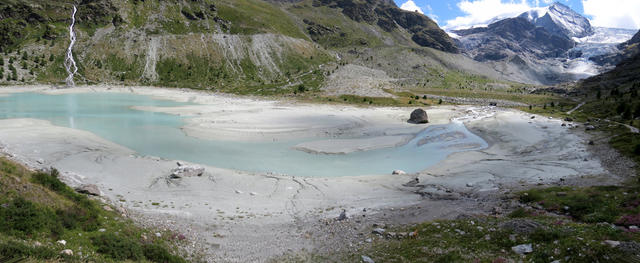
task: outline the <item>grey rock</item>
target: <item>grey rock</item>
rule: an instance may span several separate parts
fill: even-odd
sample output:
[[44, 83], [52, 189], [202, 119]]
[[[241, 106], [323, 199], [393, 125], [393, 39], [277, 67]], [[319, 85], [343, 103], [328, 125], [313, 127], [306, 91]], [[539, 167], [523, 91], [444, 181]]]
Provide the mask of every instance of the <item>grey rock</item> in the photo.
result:
[[74, 189], [79, 193], [86, 194], [96, 196], [101, 196], [102, 194], [102, 193], [98, 187], [96, 185], [92, 184], [86, 184], [81, 186]]
[[362, 258], [362, 262], [367, 263], [375, 263], [370, 257], [363, 255], [360, 257]]
[[605, 244], [610, 246], [613, 247], [617, 247], [622, 243], [619, 241], [609, 240], [605, 240], [604, 242]]
[[171, 170], [171, 173], [170, 178], [180, 178], [187, 177], [202, 176], [204, 173], [204, 167], [194, 166], [181, 165]]
[[595, 130], [596, 129], [595, 126], [591, 125], [586, 125], [585, 128], [587, 130]]
[[339, 221], [345, 220], [349, 218], [348, 217], [346, 213], [346, 209], [345, 211], [344, 208], [337, 219]]
[[73, 256], [73, 251], [70, 249], [65, 249], [61, 251], [60, 254], [66, 255], [69, 256]]
[[533, 220], [523, 219], [515, 219], [503, 223], [499, 225], [500, 228], [510, 230], [518, 234], [528, 234], [532, 233], [543, 226]]
[[381, 228], [374, 228], [372, 232], [373, 234], [384, 235], [385, 231], [385, 229]]
[[526, 254], [533, 252], [532, 244], [520, 244], [522, 245], [513, 246], [511, 249], [516, 253], [521, 255]]
[[409, 121], [410, 123], [421, 124], [427, 123], [429, 122], [427, 113], [425, 110], [421, 109], [416, 109], [411, 113]]
[[625, 253], [636, 255], [640, 253], [640, 243], [633, 241], [629, 241], [631, 242], [620, 242], [619, 246], [616, 247], [621, 251]]
[[406, 172], [402, 170], [394, 170], [392, 173], [392, 175], [402, 175], [406, 174]]

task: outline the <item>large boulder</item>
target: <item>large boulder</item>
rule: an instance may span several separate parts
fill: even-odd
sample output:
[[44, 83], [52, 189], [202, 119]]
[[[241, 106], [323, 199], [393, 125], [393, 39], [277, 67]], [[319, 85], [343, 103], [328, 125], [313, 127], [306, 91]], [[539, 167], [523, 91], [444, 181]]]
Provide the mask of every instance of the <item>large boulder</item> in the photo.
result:
[[172, 169], [170, 177], [173, 178], [191, 177], [196, 176], [202, 176], [204, 173], [204, 167], [183, 165], [182, 163], [178, 162], [178, 167]]
[[429, 122], [428, 117], [428, 116], [425, 110], [421, 109], [415, 109], [410, 115], [409, 123], [422, 124], [427, 123]]
[[102, 194], [102, 193], [98, 187], [96, 185], [92, 184], [87, 184], [83, 185], [80, 185], [82, 186], [76, 188], [75, 190], [80, 193], [85, 194], [96, 196], [101, 196]]

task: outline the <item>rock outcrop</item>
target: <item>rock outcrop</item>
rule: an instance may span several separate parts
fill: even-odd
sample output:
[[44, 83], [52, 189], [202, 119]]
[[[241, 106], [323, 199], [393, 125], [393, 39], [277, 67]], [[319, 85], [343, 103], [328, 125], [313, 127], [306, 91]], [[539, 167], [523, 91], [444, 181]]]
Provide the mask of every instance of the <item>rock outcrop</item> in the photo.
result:
[[74, 189], [79, 193], [91, 195], [96, 196], [101, 196], [102, 194], [101, 190], [96, 185], [92, 184], [86, 184], [81, 186]]
[[409, 121], [408, 122], [416, 124], [422, 124], [427, 123], [429, 122], [428, 117], [428, 116], [425, 110], [421, 109], [416, 109], [411, 113]]
[[191, 166], [185, 165], [179, 162], [178, 163], [178, 167], [175, 168], [171, 170], [170, 178], [174, 178], [174, 179], [186, 177], [202, 176], [204, 173], [204, 169], [203, 167], [195, 166]]

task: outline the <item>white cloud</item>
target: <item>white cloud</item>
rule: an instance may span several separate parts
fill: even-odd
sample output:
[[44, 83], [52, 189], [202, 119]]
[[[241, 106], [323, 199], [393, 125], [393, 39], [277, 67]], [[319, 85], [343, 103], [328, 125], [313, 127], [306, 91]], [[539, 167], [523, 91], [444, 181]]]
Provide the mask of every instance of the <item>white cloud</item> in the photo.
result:
[[403, 3], [400, 7], [401, 9], [413, 12], [416, 11], [417, 11], [422, 14], [424, 14], [424, 13], [421, 8], [417, 6], [413, 0], [408, 0], [407, 2]]
[[592, 17], [591, 24], [595, 26], [619, 28], [638, 29], [640, 28], [640, 1], [636, 0], [619, 0], [615, 1], [607, 0], [582, 0], [585, 14]]
[[[454, 29], [467, 28], [478, 25], [485, 25], [492, 22], [492, 19], [497, 18], [502, 18], [513, 17], [531, 9], [532, 7], [528, 4], [526, 0], [522, 0], [519, 2], [514, 1], [504, 2], [500, 0], [464, 0], [456, 4], [459, 9], [467, 15], [463, 16], [459, 16], [454, 19], [446, 21], [445, 29], [449, 30]], [[630, 0], [634, 2], [638, 0]]]

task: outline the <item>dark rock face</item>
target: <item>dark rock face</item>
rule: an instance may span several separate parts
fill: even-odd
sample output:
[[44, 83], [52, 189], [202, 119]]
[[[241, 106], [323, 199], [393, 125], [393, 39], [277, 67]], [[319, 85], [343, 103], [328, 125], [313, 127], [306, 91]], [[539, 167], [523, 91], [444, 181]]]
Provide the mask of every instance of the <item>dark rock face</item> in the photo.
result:
[[91, 184], [86, 184], [88, 185], [83, 185], [75, 189], [77, 192], [90, 195], [97, 196], [101, 196], [102, 194], [102, 193], [99, 188], [95, 185]]
[[331, 8], [341, 8], [343, 13], [352, 20], [359, 22], [364, 22], [370, 24], [376, 24], [384, 30], [388, 32], [398, 29], [398, 25], [412, 34], [412, 40], [417, 44], [421, 46], [433, 48], [447, 52], [457, 53], [458, 50], [453, 40], [432, 20], [428, 17], [419, 13], [406, 11], [399, 8], [394, 4], [392, 0], [366, 0], [362, 1], [352, 0], [313, 0], [313, 6], [327, 6]]
[[429, 122], [427, 112], [422, 109], [416, 109], [411, 113], [409, 121], [407, 122], [418, 124], [422, 124], [427, 123]]
[[520, 17], [501, 20], [494, 23], [485, 28], [476, 28], [465, 30], [457, 30], [453, 32], [462, 36], [461, 43], [467, 51], [475, 60], [482, 61], [493, 61], [505, 59], [515, 54], [531, 55], [539, 59], [554, 57], [558, 57], [564, 54], [575, 45], [575, 42], [568, 37], [550, 33], [544, 28], [538, 27], [527, 20]]

